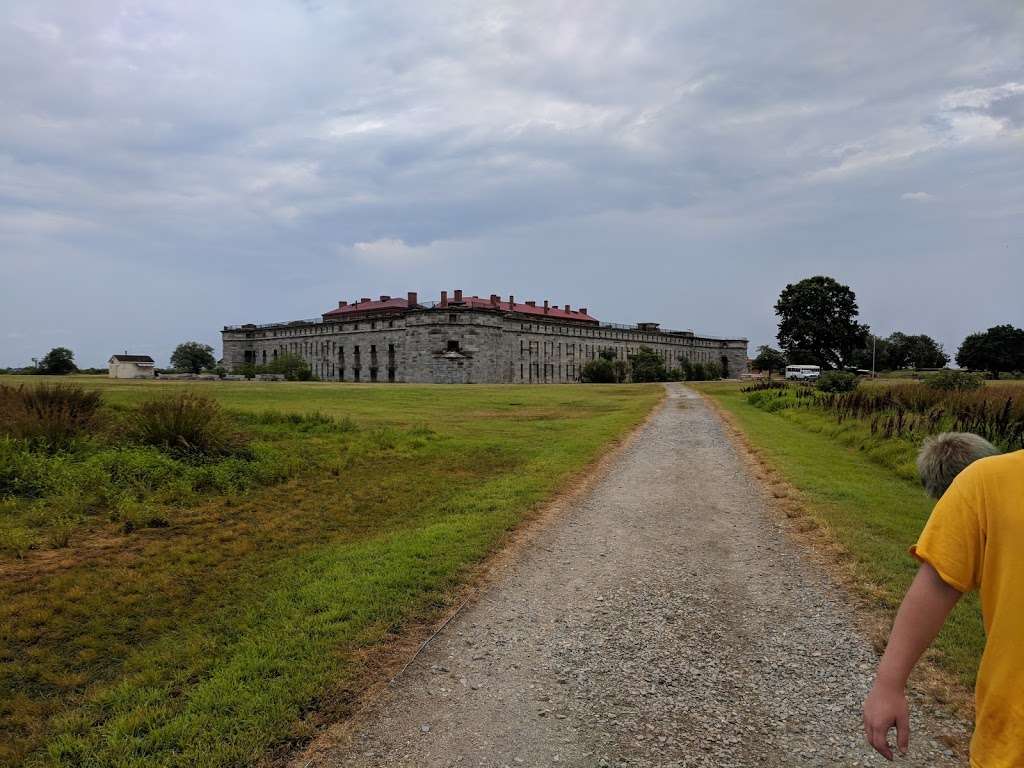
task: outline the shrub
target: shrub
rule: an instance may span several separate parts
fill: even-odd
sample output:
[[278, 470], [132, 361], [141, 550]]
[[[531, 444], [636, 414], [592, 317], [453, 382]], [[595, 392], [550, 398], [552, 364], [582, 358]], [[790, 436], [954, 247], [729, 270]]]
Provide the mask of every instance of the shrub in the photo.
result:
[[628, 356], [632, 381], [637, 382], [655, 382], [668, 380], [668, 375], [663, 358], [651, 348], [646, 346], [641, 346], [637, 352]]
[[254, 368], [252, 373], [268, 373], [283, 374], [288, 381], [309, 381], [315, 379], [309, 364], [298, 354], [286, 352], [278, 356], [268, 363]]
[[195, 458], [228, 456], [242, 452], [246, 446], [244, 438], [234, 427], [217, 402], [208, 397], [186, 392], [175, 396], [147, 401], [141, 404], [131, 420], [129, 434], [136, 442], [156, 447], [176, 455]]
[[581, 374], [581, 380], [586, 383], [616, 383], [616, 372], [613, 363], [609, 360], [603, 357], [584, 363]]
[[52, 450], [63, 448], [74, 438], [92, 430], [98, 425], [102, 397], [98, 392], [85, 389], [77, 385], [59, 384], [45, 384], [37, 386], [14, 386], [0, 385], [0, 432], [27, 441], [31, 444]]
[[35, 538], [30, 531], [23, 527], [12, 525], [4, 525], [0, 527], [0, 552], [10, 552], [17, 558], [21, 559], [36, 543]]
[[856, 374], [842, 371], [830, 371], [821, 375], [816, 384], [817, 389], [824, 392], [839, 393], [852, 392], [859, 386], [859, 380]]
[[926, 385], [933, 389], [948, 391], [972, 391], [981, 388], [984, 384], [984, 379], [981, 375], [957, 370], [944, 369], [929, 375], [925, 379]]

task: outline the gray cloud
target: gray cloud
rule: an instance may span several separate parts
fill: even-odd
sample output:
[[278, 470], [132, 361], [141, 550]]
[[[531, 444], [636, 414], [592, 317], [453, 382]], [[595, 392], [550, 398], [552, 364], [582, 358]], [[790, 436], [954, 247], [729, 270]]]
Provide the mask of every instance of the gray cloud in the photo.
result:
[[1018, 289], [1024, 277], [1024, 112], [1024, 12], [1014, 3], [909, 2], [742, 4], [635, 2], [602, 4], [374, 4], [139, 2], [114, 4], [8, 2], [0, 28], [0, 282], [1, 364], [20, 364], [47, 351], [58, 327], [86, 365], [128, 346], [165, 360], [175, 342], [195, 336], [215, 344], [221, 323], [314, 316], [340, 297], [459, 287], [586, 304], [603, 320], [651, 320], [767, 342], [775, 334], [771, 306], [784, 283], [822, 271], [851, 282], [873, 327], [935, 333], [951, 348], [968, 332], [996, 322], [1024, 323]]

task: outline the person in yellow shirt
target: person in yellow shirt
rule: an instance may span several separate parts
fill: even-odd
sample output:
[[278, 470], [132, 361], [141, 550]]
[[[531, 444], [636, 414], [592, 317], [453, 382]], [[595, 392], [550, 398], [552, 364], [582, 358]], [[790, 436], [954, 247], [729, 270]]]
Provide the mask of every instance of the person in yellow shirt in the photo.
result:
[[905, 753], [909, 746], [909, 721], [905, 687], [911, 670], [937, 633], [962, 594], [978, 588], [987, 640], [976, 682], [976, 723], [971, 745], [971, 768], [1007, 768], [1024, 766], [1024, 450], [977, 460], [961, 472], [940, 499], [911, 552], [922, 564], [899, 609], [873, 687], [864, 704], [864, 728], [869, 744], [890, 761], [894, 756], [888, 740], [889, 730], [896, 727], [898, 751]]

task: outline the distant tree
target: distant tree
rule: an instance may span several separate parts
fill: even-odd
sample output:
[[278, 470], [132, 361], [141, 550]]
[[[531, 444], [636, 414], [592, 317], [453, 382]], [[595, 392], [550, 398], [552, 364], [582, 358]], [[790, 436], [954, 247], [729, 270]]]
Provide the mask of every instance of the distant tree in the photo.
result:
[[852, 361], [855, 351], [864, 347], [869, 335], [868, 327], [857, 322], [858, 310], [855, 293], [848, 287], [827, 276], [814, 276], [786, 286], [774, 308], [779, 319], [778, 338], [780, 345], [792, 363], [810, 363], [832, 368], [844, 368]]
[[869, 370], [873, 367], [879, 371], [892, 370], [896, 367], [891, 362], [889, 342], [884, 338], [869, 333], [863, 346], [855, 350], [847, 363], [847, 367]]
[[668, 380], [668, 373], [663, 358], [651, 348], [646, 346], [641, 346], [637, 352], [628, 356], [631, 380], [635, 382], [655, 382]]
[[607, 359], [600, 355], [597, 359], [589, 361], [583, 365], [581, 373], [581, 380], [585, 383], [614, 383], [616, 380], [616, 373], [612, 361]]
[[957, 363], [963, 368], [988, 371], [998, 380], [1000, 373], [1024, 370], [1024, 330], [1005, 324], [990, 328], [984, 332], [969, 335], [960, 346], [956, 356]]
[[206, 369], [212, 369], [216, 364], [212, 347], [195, 341], [189, 341], [180, 344], [176, 347], [170, 358], [171, 365], [178, 370], [197, 374]]
[[895, 369], [912, 367], [916, 369], [929, 368], [941, 368], [949, 362], [949, 357], [938, 342], [924, 334], [910, 335], [899, 332], [895, 332], [888, 337], [887, 342], [891, 368]]
[[57, 347], [50, 350], [37, 364], [37, 369], [40, 374], [53, 375], [65, 375], [77, 370], [74, 360], [73, 352], [69, 349], [64, 347]]
[[617, 359], [617, 351], [613, 348], [607, 348], [600, 350], [598, 354], [600, 358], [611, 362]]
[[752, 363], [753, 367], [762, 372], [766, 372], [771, 379], [771, 373], [776, 372], [780, 373], [784, 372], [787, 365], [787, 359], [785, 354], [779, 350], [766, 345], [758, 346], [758, 353]]
[[925, 334], [913, 335], [896, 331], [886, 338], [869, 335], [863, 347], [855, 351], [847, 365], [862, 369], [871, 369], [873, 361], [875, 370], [882, 371], [909, 368], [919, 369], [930, 368], [941, 368], [949, 362], [949, 357], [938, 342]]

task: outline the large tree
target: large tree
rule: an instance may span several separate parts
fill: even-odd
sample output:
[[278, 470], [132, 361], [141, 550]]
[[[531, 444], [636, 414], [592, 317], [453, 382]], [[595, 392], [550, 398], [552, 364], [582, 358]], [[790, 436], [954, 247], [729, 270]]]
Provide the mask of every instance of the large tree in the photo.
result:
[[811, 363], [831, 368], [843, 368], [850, 363], [856, 350], [863, 348], [870, 332], [868, 327], [857, 322], [858, 310], [855, 293], [848, 287], [827, 276], [814, 276], [786, 286], [774, 308], [779, 319], [778, 341], [792, 363]]
[[199, 373], [205, 369], [212, 369], [216, 364], [212, 347], [195, 341], [188, 341], [178, 345], [172, 354], [170, 360], [172, 367], [178, 370], [193, 373]]
[[64, 347], [58, 347], [50, 350], [39, 362], [37, 368], [39, 373], [51, 375], [64, 375], [77, 370], [72, 351]]
[[756, 370], [767, 373], [769, 378], [773, 372], [783, 373], [787, 365], [787, 357], [783, 352], [766, 345], [763, 345], [758, 348], [758, 355], [752, 360], [752, 365]]
[[964, 368], [989, 371], [994, 378], [998, 378], [1001, 372], [1019, 371], [1024, 370], [1024, 330], [1008, 324], [991, 327], [986, 332], [970, 334], [960, 346], [956, 356], [957, 364]]

